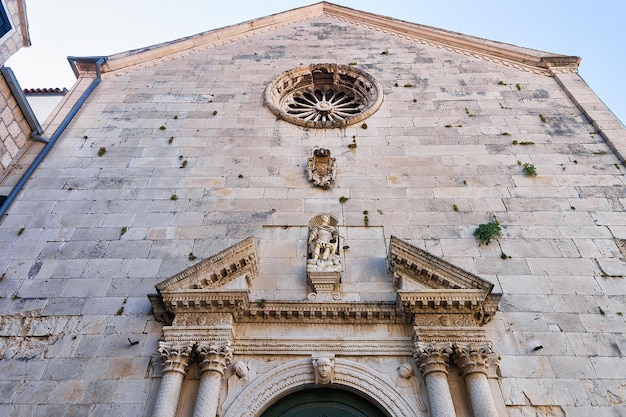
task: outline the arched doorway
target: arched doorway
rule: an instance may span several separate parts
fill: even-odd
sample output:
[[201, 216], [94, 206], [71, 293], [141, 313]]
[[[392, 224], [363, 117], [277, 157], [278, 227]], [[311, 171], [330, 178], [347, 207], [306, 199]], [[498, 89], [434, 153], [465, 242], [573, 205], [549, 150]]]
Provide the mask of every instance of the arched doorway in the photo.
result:
[[298, 391], [283, 398], [269, 407], [260, 417], [380, 417], [388, 417], [381, 410], [372, 403], [360, 396], [348, 391], [336, 389], [321, 388]]

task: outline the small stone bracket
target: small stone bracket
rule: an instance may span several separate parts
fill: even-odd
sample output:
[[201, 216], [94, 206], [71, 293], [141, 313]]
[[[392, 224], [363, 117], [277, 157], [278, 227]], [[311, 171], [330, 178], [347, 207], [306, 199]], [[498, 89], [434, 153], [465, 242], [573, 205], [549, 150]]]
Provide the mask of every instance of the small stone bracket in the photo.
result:
[[339, 300], [341, 297], [338, 290], [340, 281], [341, 274], [340, 267], [337, 269], [331, 269], [319, 270], [311, 268], [307, 268], [307, 283], [311, 291], [308, 296], [309, 301], [310, 300], [326, 301], [328, 299]]

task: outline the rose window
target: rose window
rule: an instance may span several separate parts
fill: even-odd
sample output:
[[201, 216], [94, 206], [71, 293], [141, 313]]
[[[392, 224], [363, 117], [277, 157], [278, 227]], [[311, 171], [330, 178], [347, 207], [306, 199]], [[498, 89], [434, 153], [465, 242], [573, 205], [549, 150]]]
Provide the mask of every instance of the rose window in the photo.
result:
[[280, 118], [300, 126], [319, 128], [328, 128], [343, 127], [363, 120], [375, 112], [382, 103], [382, 94], [378, 83], [368, 74], [353, 67], [335, 64], [313, 64], [284, 72], [267, 87], [265, 93], [265, 101], [269, 109]]

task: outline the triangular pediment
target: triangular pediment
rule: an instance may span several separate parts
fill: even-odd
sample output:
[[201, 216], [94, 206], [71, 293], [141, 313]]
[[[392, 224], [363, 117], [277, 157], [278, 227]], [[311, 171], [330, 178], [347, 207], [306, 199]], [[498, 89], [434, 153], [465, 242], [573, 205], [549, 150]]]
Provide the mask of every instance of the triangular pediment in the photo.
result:
[[253, 37], [257, 34], [309, 19], [323, 16], [337, 19], [418, 42], [458, 52], [539, 72], [566, 71], [576, 70], [581, 58], [550, 53], [466, 35], [353, 9], [327, 2], [322, 2], [298, 8], [175, 40], [135, 50], [124, 52], [109, 56], [101, 69], [103, 73], [156, 63], [198, 50], [215, 47], [241, 39]]

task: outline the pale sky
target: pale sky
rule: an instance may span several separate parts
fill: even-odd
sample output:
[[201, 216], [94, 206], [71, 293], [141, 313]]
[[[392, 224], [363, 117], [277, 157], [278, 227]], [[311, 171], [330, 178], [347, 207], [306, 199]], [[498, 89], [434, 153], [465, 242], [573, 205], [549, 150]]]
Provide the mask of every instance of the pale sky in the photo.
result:
[[[26, 0], [32, 46], [21, 50], [4, 65], [13, 69], [22, 88], [69, 87], [76, 81], [67, 61], [66, 56], [95, 56], [108, 55], [172, 40], [314, 3], [309, 0], [228, 0], [224, 1], [184, 0]], [[623, 50], [626, 33], [626, 2], [622, 0], [598, 0], [594, 1], [568, 0], [335, 0], [336, 4], [412, 22], [539, 50], [583, 57], [579, 73], [594, 91], [622, 121], [626, 123], [626, 81], [622, 74], [626, 65], [626, 55]]]

